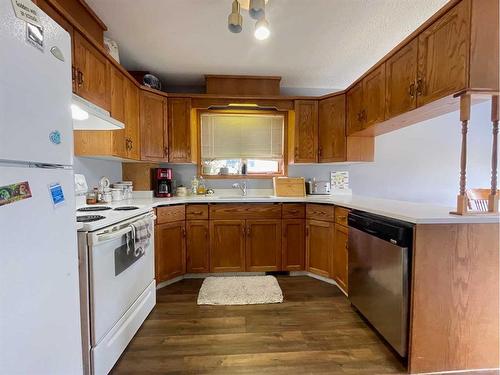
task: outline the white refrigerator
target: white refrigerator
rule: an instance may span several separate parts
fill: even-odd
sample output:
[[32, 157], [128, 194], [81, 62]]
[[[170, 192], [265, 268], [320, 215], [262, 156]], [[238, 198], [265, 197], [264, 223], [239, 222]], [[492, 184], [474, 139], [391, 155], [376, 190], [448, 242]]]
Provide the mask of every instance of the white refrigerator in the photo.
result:
[[0, 374], [79, 374], [83, 373], [79, 295], [78, 261], [73, 180], [73, 141], [71, 111], [71, 43], [69, 34], [60, 27], [28, 0], [0, 0]]

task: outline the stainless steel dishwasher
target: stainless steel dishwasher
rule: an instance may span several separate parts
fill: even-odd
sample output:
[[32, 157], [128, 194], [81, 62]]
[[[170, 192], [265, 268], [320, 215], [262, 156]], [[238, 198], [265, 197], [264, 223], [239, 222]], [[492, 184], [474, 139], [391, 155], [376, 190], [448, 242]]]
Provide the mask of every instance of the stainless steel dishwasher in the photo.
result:
[[348, 217], [349, 232], [348, 247], [348, 292], [351, 303], [370, 323], [403, 358], [407, 356], [408, 343], [409, 295], [410, 269], [413, 228], [412, 224], [360, 211], [352, 211]]

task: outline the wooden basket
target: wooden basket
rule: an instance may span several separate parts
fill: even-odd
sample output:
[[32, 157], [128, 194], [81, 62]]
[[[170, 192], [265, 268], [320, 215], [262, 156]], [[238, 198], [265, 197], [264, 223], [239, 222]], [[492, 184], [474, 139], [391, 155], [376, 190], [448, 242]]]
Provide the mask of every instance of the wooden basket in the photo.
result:
[[281, 197], [306, 197], [305, 184], [305, 179], [302, 177], [297, 178], [279, 177], [273, 177], [273, 183], [274, 195]]

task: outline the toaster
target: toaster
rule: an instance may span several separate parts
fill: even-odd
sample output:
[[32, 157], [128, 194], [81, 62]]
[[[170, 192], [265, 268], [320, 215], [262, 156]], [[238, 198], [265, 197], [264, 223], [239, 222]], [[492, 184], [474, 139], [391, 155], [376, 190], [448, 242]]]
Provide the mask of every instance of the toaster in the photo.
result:
[[318, 180], [312, 179], [314, 180], [310, 180], [306, 181], [306, 194], [311, 195], [329, 195], [331, 191], [331, 185], [330, 181], [322, 180]]

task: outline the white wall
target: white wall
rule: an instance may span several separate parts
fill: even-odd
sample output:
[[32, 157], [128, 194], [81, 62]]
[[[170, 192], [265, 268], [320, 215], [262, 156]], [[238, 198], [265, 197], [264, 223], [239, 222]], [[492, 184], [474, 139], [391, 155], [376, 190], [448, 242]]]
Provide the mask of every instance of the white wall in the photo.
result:
[[[458, 111], [408, 127], [403, 129], [377, 137], [375, 141], [375, 161], [372, 163], [289, 166], [289, 175], [328, 179], [331, 170], [346, 170], [350, 172], [351, 187], [356, 194], [392, 199], [431, 203], [451, 206], [455, 205], [458, 189], [461, 135], [461, 126]], [[473, 106], [471, 122], [469, 127], [467, 183], [468, 187], [489, 187], [491, 172], [491, 135], [490, 102]], [[196, 172], [196, 166], [187, 165], [174, 167], [174, 174], [180, 183], [187, 184]], [[214, 188], [228, 188], [233, 181], [221, 180], [209, 180], [208, 185]], [[270, 188], [273, 184], [268, 180], [255, 180], [250, 183], [250, 188]]]
[[109, 178], [111, 183], [123, 180], [122, 179], [122, 166], [121, 162], [117, 161], [100, 160], [96, 159], [74, 157], [74, 172], [85, 175], [89, 188], [96, 187], [101, 177], [105, 176]]

